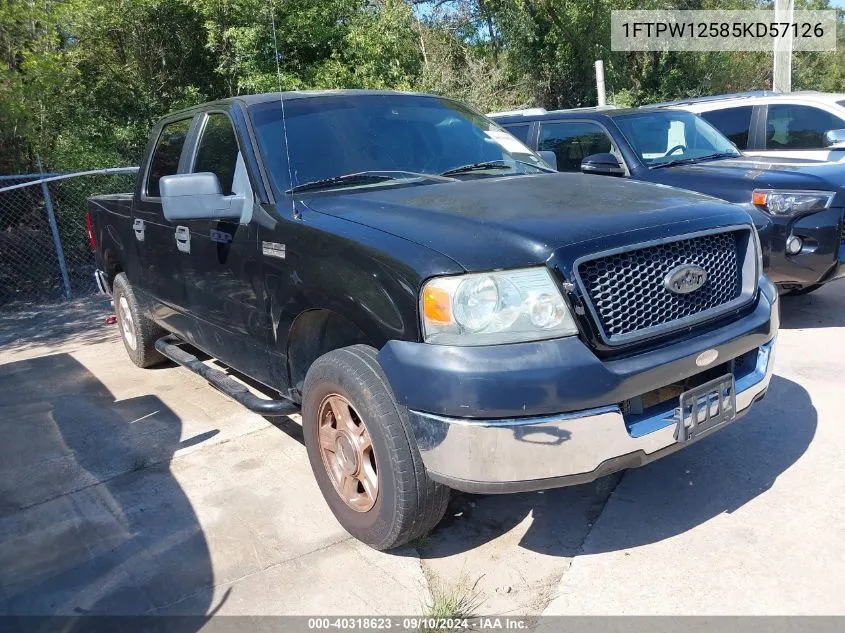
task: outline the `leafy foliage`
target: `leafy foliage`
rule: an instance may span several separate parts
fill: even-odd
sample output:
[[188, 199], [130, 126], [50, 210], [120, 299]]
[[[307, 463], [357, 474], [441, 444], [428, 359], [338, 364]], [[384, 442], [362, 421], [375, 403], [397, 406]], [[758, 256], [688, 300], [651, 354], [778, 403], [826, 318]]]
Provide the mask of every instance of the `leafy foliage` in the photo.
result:
[[[771, 53], [623, 53], [609, 50], [610, 11], [625, 8], [750, 8], [771, 6], [767, 0], [370, 0], [28, 0], [4, 0], [0, 12], [0, 173], [33, 170], [38, 155], [49, 169], [69, 170], [137, 163], [151, 123], [164, 113], [213, 99], [261, 91], [340, 88], [390, 88], [433, 92], [462, 98], [483, 111], [535, 105], [558, 108], [595, 104], [594, 59], [604, 59], [610, 100], [622, 105], [771, 86]], [[832, 53], [795, 53], [793, 65], [794, 88], [845, 92], [845, 32], [840, 11], [839, 51]], [[829, 0], [798, 0], [796, 8], [829, 8]]]

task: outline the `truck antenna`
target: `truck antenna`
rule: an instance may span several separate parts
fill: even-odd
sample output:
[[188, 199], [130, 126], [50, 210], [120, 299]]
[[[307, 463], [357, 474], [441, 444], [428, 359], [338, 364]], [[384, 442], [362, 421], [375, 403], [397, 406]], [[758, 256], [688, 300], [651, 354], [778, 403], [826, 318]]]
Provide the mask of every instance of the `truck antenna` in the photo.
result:
[[[289, 175], [289, 187], [293, 188], [294, 184], [293, 181], [286, 123], [284, 97], [282, 87], [282, 81], [280, 67], [280, 55], [277, 42], [277, 34], [275, 22], [275, 4], [274, 0], [266, 0], [270, 13], [273, 39], [277, 81], [280, 101], [283, 133], [287, 163]], [[299, 218], [299, 214], [295, 202], [292, 197], [291, 201], [294, 220]]]

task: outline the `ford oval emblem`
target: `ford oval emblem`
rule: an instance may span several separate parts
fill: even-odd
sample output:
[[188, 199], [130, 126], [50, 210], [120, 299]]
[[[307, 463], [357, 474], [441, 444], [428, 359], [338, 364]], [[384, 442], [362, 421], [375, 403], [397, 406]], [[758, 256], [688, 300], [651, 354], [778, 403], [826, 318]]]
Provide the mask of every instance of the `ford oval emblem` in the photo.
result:
[[689, 264], [684, 264], [675, 268], [668, 273], [663, 280], [663, 284], [666, 289], [676, 294], [688, 294], [693, 292], [705, 285], [708, 276], [706, 271], [701, 267]]
[[707, 366], [711, 364], [717, 359], [719, 355], [718, 350], [714, 349], [710, 349], [705, 351], [698, 355], [695, 361], [697, 366], [702, 367]]

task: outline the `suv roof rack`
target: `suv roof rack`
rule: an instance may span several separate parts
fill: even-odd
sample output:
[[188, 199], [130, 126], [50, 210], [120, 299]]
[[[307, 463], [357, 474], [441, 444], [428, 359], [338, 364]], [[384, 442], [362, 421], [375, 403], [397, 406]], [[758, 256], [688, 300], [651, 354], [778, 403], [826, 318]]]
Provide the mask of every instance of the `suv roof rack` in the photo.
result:
[[563, 113], [583, 111], [598, 111], [618, 109], [616, 105], [604, 105], [602, 106], [592, 106], [573, 108], [555, 110], [552, 112]]
[[565, 113], [579, 111], [598, 111], [616, 109], [616, 106], [610, 105], [592, 106], [564, 109], [560, 109], [549, 111], [542, 107], [498, 112], [492, 112], [487, 114], [488, 117], [515, 116], [529, 116], [540, 115], [550, 113]]
[[652, 104], [648, 104], [641, 107], [663, 107], [724, 100], [748, 98], [776, 96], [782, 94], [782, 92], [762, 90], [760, 91], [751, 91], [699, 97], [674, 100]]
[[543, 114], [547, 113], [547, 109], [540, 107], [533, 108], [519, 109], [507, 111], [495, 112], [491, 112], [487, 114], [488, 117], [499, 116], [518, 116], [516, 115], [529, 116]]

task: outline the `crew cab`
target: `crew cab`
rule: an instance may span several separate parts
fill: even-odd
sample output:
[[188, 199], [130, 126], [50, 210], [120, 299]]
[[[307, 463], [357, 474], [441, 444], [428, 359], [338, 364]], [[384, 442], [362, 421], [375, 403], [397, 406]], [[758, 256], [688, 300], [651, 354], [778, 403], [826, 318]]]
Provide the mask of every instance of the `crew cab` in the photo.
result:
[[818, 289], [825, 283], [845, 276], [845, 164], [798, 159], [745, 156], [722, 134], [702, 118], [682, 110], [657, 108], [621, 109], [603, 108], [550, 112], [534, 110], [497, 115], [491, 117], [533, 148], [554, 153], [558, 170], [626, 178], [688, 189], [743, 205], [753, 217], [763, 245], [765, 272], [783, 293], [802, 294]]
[[[233, 399], [266, 416], [301, 411], [305, 445], [316, 480], [332, 512], [351, 534], [377, 549], [396, 547], [432, 530], [445, 513], [450, 488], [474, 492], [522, 492], [584, 482], [667, 455], [738, 420], [769, 388], [778, 322], [778, 292], [762, 273], [757, 233], [746, 211], [704, 196], [641, 183], [554, 172], [535, 154], [486, 117], [450, 98], [391, 92], [343, 91], [263, 94], [226, 99], [168, 115], [153, 129], [134, 193], [91, 198], [90, 217], [100, 285], [112, 294], [125, 348], [133, 363], [145, 368], [168, 358], [199, 374]], [[219, 361], [215, 367], [199, 359], [197, 350]]]

